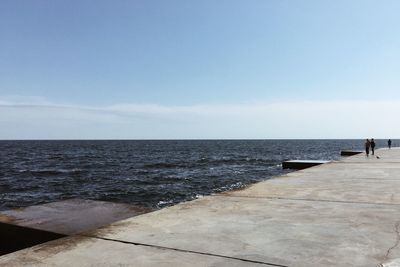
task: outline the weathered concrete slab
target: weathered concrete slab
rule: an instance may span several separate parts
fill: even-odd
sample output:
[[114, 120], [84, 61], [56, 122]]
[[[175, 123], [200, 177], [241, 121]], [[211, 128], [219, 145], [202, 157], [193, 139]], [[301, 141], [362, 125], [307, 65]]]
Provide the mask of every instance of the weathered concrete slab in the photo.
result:
[[100, 201], [77, 199], [71, 199], [67, 200], [32, 206], [13, 210], [3, 211], [0, 212], [0, 222], [14, 224], [20, 226], [62, 234], [69, 235], [94, 229], [111, 223], [117, 221], [142, 214], [151, 211], [150, 209], [124, 204]]
[[119, 266], [150, 267], [155, 266], [160, 267], [183, 266], [183, 267], [226, 266], [239, 267], [243, 266], [256, 267], [267, 266], [269, 265], [260, 264], [210, 255], [204, 255], [196, 253], [144, 246], [133, 245], [87, 237], [75, 236], [52, 241], [51, 242], [0, 257], [0, 266], [4, 267], [19, 266], [62, 266], [69, 267], [73, 266], [86, 267], [102, 267]]
[[275, 200], [258, 198], [222, 197], [216, 196], [191, 202], [116, 223], [109, 227], [90, 234], [99, 237], [173, 248], [186, 249], [206, 253], [212, 253], [246, 259], [290, 266], [375, 266], [386, 259], [389, 248], [391, 257], [400, 257], [400, 249], [394, 246], [398, 239], [397, 228], [399, 223], [400, 205], [386, 205], [339, 203], [312, 201]]
[[288, 160], [282, 162], [282, 168], [285, 169], [294, 169], [299, 170], [316, 166], [327, 163], [330, 161], [316, 160]]
[[399, 192], [400, 184], [400, 179], [393, 179], [383, 183], [381, 179], [356, 179], [336, 177], [329, 179], [321, 176], [313, 177], [296, 177], [286, 176], [273, 179], [250, 186], [244, 190], [240, 190], [223, 193], [223, 195], [231, 196], [267, 198], [306, 199], [304, 200], [327, 201], [358, 202], [382, 204], [400, 204], [400, 196]]
[[362, 179], [375, 178], [384, 178], [386, 175], [386, 178], [399, 177], [400, 175], [400, 164], [394, 163], [380, 162], [375, 164], [364, 161], [364, 163], [360, 162], [333, 162], [325, 164], [315, 167], [294, 172], [288, 174], [286, 175], [295, 177], [307, 175], [303, 177], [313, 177], [317, 176], [331, 178], [333, 174], [337, 177], [350, 178], [358, 178]]
[[351, 157], [345, 158], [340, 162], [356, 162], [367, 163], [365, 162], [374, 163], [384, 162], [389, 163], [400, 163], [400, 159], [398, 155], [400, 149], [398, 148], [388, 149], [385, 148], [381, 149], [375, 150], [375, 155], [371, 155], [371, 154], [367, 157], [365, 153], [359, 154]]

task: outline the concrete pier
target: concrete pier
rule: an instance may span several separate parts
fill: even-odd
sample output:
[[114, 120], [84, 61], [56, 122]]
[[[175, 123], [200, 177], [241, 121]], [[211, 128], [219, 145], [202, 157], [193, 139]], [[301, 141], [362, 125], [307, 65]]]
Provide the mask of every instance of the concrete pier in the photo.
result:
[[376, 156], [355, 155], [336, 162], [332, 162], [271, 179], [251, 186], [243, 190], [228, 192], [207, 197], [113, 223], [106, 227], [52, 241], [0, 257], [0, 266], [216, 266], [354, 266], [400, 266], [400, 149], [376, 150]]

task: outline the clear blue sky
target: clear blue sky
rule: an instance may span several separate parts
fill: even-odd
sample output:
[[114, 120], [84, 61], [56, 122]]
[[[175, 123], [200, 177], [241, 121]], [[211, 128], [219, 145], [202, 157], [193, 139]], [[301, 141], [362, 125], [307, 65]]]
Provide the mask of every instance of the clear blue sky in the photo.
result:
[[[0, 5], [0, 102], [6, 106], [0, 121], [7, 131], [0, 132], [0, 138], [164, 138], [231, 138], [298, 137], [325, 138], [325, 133], [314, 135], [303, 132], [288, 134], [289, 128], [270, 134], [268, 128], [258, 129], [256, 125], [249, 125], [251, 132], [231, 136], [206, 127], [206, 117], [199, 120], [210, 134], [198, 134], [201, 129], [188, 130], [179, 120], [190, 121], [190, 115], [200, 106], [207, 110], [216, 110], [215, 116], [222, 116], [220, 110], [232, 110], [237, 105], [251, 116], [249, 106], [257, 105], [263, 107], [277, 103], [293, 102], [298, 103], [330, 103], [358, 101], [355, 105], [362, 107], [361, 101], [375, 102], [398, 101], [400, 96], [400, 1], [291, 1], [279, 0], [173, 1], [98, 1], [43, 1], [1, 0]], [[39, 132], [30, 126], [32, 119], [23, 123], [23, 115], [12, 118], [4, 113], [18, 114], [18, 110], [31, 114], [26, 108], [27, 103], [37, 110], [50, 105], [77, 110], [88, 109], [92, 112], [112, 112], [111, 116], [142, 118], [134, 128], [126, 126], [118, 128], [115, 121], [96, 121], [96, 127], [76, 125], [79, 114], [74, 117], [75, 132], [80, 131], [82, 135], [69, 134], [65, 125], [72, 123], [70, 115], [63, 113], [50, 119], [42, 114], [33, 117], [36, 122], [58, 130], [58, 135], [46, 137], [46, 131]], [[100, 129], [114, 127], [115, 131], [102, 135]], [[354, 132], [345, 136], [335, 135], [328, 137], [356, 137], [359, 133]], [[169, 117], [165, 118], [164, 109], [171, 109]], [[53, 120], [62, 124], [64, 130], [53, 124]], [[155, 130], [168, 133], [154, 135]], [[165, 123], [164, 128], [160, 128], [158, 121]], [[180, 132], [171, 130], [181, 127]], [[222, 118], [216, 125], [226, 120]]]

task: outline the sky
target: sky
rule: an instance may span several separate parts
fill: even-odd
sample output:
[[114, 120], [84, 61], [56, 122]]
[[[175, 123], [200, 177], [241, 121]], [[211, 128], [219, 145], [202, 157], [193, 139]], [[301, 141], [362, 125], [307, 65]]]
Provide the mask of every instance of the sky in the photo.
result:
[[251, 0], [205, 0], [199, 1], [177, 0], [137, 0], [123, 1], [83, 0], [53, 1], [1, 0], [0, 5], [0, 139], [255, 139], [342, 138], [400, 138], [400, 125], [397, 116], [400, 112], [400, 1], [336, 0], [327, 1]]

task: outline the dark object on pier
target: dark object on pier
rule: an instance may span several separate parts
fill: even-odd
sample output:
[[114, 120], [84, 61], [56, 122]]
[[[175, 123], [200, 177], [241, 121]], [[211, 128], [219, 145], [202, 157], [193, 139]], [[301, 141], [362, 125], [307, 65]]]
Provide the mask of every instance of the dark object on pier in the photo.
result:
[[327, 163], [330, 161], [318, 160], [290, 160], [282, 162], [282, 168], [285, 169], [294, 169], [298, 170], [307, 168], [323, 164]]
[[359, 154], [363, 153], [363, 151], [347, 150], [342, 150], [341, 152], [341, 156], [350, 156]]
[[29, 228], [11, 224], [3, 223], [0, 222], [0, 234], [1, 238], [0, 247], [0, 256], [6, 254], [36, 245], [53, 240], [60, 238], [65, 237], [65, 235], [50, 232], [46, 231]]

